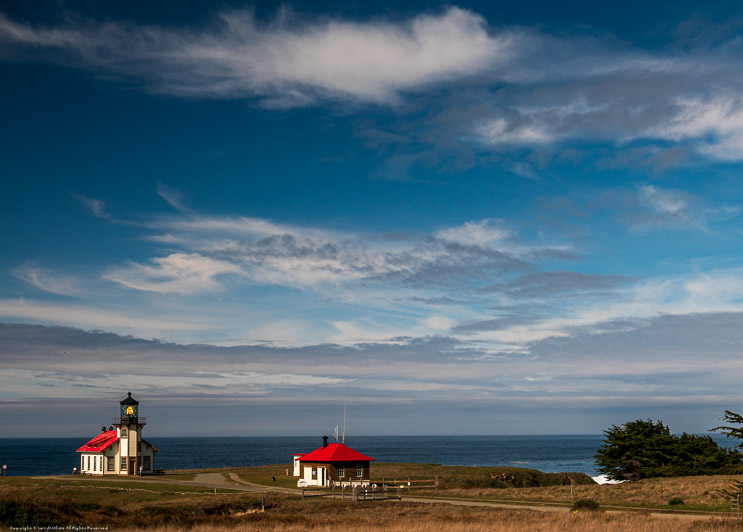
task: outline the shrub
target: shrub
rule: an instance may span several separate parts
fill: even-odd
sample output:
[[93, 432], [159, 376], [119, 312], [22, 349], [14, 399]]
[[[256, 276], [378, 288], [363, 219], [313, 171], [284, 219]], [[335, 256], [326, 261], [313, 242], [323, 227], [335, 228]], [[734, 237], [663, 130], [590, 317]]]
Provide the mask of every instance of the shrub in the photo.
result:
[[594, 456], [598, 471], [613, 480], [638, 480], [643, 478], [722, 474], [735, 474], [742, 471], [741, 462], [743, 455], [738, 451], [722, 448], [709, 436], [692, 435], [684, 433], [680, 435], [671, 434], [669, 428], [660, 421], [638, 420], [626, 422], [622, 427], [614, 426], [604, 432], [605, 440]]
[[686, 503], [680, 498], [672, 498], [668, 501], [668, 505], [671, 506], [679, 505], [683, 505]]
[[597, 511], [601, 508], [598, 502], [592, 499], [578, 499], [572, 504], [571, 510], [575, 511], [584, 510], [593, 511]]
[[63, 503], [48, 504], [38, 503], [31, 501], [7, 499], [0, 501], [0, 525], [13, 528], [28, 527], [40, 527], [63, 526], [68, 524], [68, 519], [59, 514], [58, 510], [62, 509], [62, 513], [76, 515], [76, 512]]

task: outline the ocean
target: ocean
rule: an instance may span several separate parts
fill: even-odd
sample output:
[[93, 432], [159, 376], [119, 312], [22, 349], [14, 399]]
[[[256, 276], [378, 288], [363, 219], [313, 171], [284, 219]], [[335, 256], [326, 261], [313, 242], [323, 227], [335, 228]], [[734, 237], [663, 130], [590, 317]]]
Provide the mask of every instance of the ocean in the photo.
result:
[[[541, 436], [355, 436], [346, 438], [347, 445], [379, 462], [413, 462], [471, 466], [511, 466], [529, 468], [547, 472], [582, 472], [594, 477], [598, 475], [592, 456], [604, 440], [602, 435], [545, 435]], [[270, 464], [290, 464], [294, 453], [308, 452], [322, 445], [321, 438], [315, 437], [146, 437], [160, 451], [155, 458], [156, 469], [189, 469], [250, 466]], [[10, 476], [24, 476], [69, 474], [74, 467], [79, 467], [79, 455], [74, 451], [90, 438], [33, 439], [0, 439], [0, 464], [7, 465], [6, 474]], [[730, 446], [736, 443], [719, 435], [712, 436], [721, 445]]]

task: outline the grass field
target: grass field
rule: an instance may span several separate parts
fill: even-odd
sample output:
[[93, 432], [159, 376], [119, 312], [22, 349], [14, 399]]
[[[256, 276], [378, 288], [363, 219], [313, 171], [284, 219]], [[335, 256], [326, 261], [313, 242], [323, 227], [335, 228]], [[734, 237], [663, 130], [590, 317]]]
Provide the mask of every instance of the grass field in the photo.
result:
[[[548, 485], [570, 485], [570, 476], [576, 485], [595, 484], [589, 476], [582, 473], [546, 473], [522, 468], [508, 467], [489, 467], [444, 466], [437, 464], [409, 463], [373, 463], [371, 470], [372, 474], [372, 481], [376, 483], [413, 480], [439, 480], [441, 489], [497, 488]], [[271, 465], [267, 466], [234, 469], [244, 480], [267, 485], [273, 485], [272, 477], [276, 479], [275, 485], [283, 487], [296, 487], [297, 478], [292, 476], [292, 467], [285, 465]]]
[[[104, 527], [123, 530], [189, 530], [207, 532], [234, 530], [288, 531], [309, 530], [377, 530], [381, 531], [484, 530], [506, 531], [535, 529], [551, 531], [587, 530], [667, 530], [677, 532], [692, 530], [729, 531], [743, 529], [743, 522], [738, 513], [731, 513], [729, 503], [714, 493], [735, 477], [693, 477], [648, 480], [612, 486], [574, 485], [572, 497], [569, 485], [521, 488], [461, 488], [462, 480], [474, 474], [476, 478], [489, 478], [493, 468], [453, 469], [431, 464], [376, 464], [372, 472], [386, 478], [430, 478], [438, 475], [442, 482], [441, 490], [426, 492], [413, 490], [410, 495], [458, 498], [467, 501], [528, 501], [536, 505], [555, 504], [550, 512], [516, 508], [497, 508], [417, 503], [402, 501], [353, 502], [323, 497], [300, 498], [297, 494], [270, 492], [263, 494], [241, 492], [230, 489], [230, 471], [247, 481], [273, 486], [272, 477], [276, 477], [276, 486], [296, 487], [296, 478], [285, 474], [286, 465], [209, 471], [224, 479], [225, 488], [201, 487], [189, 484], [197, 472], [170, 472], [161, 478], [173, 484], [151, 484], [134, 479], [70, 478], [50, 479], [22, 477], [0, 478], [0, 524], [7, 528], [11, 526]], [[576, 498], [590, 498], [600, 502], [603, 511], [626, 506], [635, 510], [570, 513], [569, 507]], [[719, 511], [726, 515], [695, 515], [688, 510]], [[666, 509], [671, 515], [650, 514], [644, 509]], [[263, 498], [266, 511], [261, 511]]]
[[[730, 511], [729, 501], [717, 495], [717, 491], [727, 487], [732, 480], [743, 480], [743, 475], [732, 475], [649, 479], [638, 482], [612, 485], [598, 485], [591, 481], [574, 475], [576, 481], [571, 489], [570, 483], [538, 487], [508, 487], [502, 488], [480, 487], [488, 483], [491, 473], [510, 471], [517, 468], [496, 468], [443, 466], [436, 464], [373, 464], [372, 477], [378, 482], [384, 478], [388, 483], [395, 479], [405, 484], [408, 479], [440, 479], [439, 490], [410, 491], [409, 495], [471, 499], [485, 499], [503, 501], [523, 501], [561, 503], [568, 505], [578, 498], [589, 498], [608, 506], [626, 506], [657, 509], [677, 509], [709, 511]], [[235, 469], [241, 479], [259, 484], [286, 487], [296, 487], [296, 477], [285, 475], [286, 465], [277, 465]], [[275, 485], [271, 478], [276, 477]], [[560, 474], [566, 477], [570, 474]]]

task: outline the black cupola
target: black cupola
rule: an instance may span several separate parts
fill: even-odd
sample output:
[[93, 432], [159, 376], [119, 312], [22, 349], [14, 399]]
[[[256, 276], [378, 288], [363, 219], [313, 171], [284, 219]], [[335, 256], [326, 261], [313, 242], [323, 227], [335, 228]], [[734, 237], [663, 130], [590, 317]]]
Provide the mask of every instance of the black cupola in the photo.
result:
[[128, 396], [120, 402], [121, 408], [120, 412], [122, 418], [127, 417], [138, 417], [138, 406], [139, 402], [132, 398], [131, 392], [128, 392]]

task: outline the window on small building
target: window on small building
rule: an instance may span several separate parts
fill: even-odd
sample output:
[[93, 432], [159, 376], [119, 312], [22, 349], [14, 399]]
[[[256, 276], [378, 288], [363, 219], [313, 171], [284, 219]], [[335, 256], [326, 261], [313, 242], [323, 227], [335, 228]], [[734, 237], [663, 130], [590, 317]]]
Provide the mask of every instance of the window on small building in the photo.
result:
[[120, 466], [121, 471], [126, 471], [127, 469], [127, 457], [121, 457], [121, 468]]
[[345, 469], [344, 465], [339, 465], [338, 468], [338, 476], [339, 478], [343, 478], [345, 475]]
[[143, 459], [143, 470], [149, 471], [151, 468], [151, 460], [150, 456], [144, 456]]
[[114, 458], [113, 456], [109, 456], [108, 458], [107, 456], [107, 470], [109, 471], [113, 471], [115, 467]]
[[83, 470], [85, 469], [85, 456], [83, 455], [81, 455], [81, 460], [80, 469]]
[[363, 473], [363, 466], [361, 465], [357, 465], [356, 468], [356, 476], [358, 477], [362, 477]]
[[126, 438], [127, 436], [127, 429], [123, 428], [121, 430], [121, 436], [122, 438]]
[[97, 471], [98, 457], [94, 456], [93, 459], [93, 471]]
[[91, 459], [90, 455], [88, 455], [87, 460], [87, 466], [86, 470], [90, 470], [91, 468], [91, 464], [90, 457]]

